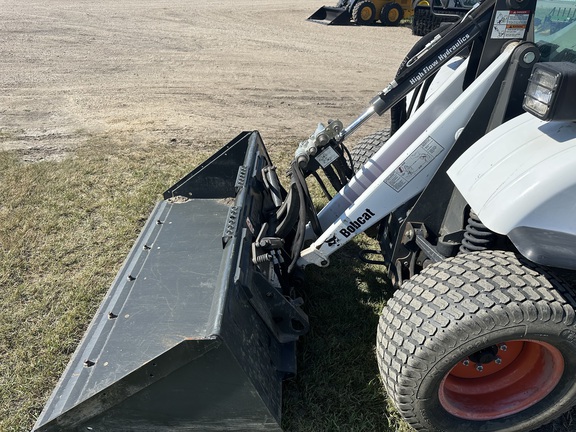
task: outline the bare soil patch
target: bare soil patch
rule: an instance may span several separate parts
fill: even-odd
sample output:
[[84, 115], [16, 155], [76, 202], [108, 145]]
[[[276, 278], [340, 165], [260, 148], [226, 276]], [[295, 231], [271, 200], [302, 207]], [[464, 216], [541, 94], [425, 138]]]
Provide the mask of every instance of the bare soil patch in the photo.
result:
[[333, 118], [350, 121], [363, 111], [374, 94], [390, 81], [405, 54], [416, 40], [408, 27], [323, 26], [306, 21], [307, 17], [324, 4], [324, 0], [296, 0], [285, 2], [270, 0], [236, 1], [195, 0], [115, 1], [57, 0], [49, 2], [5, 0], [0, 15], [0, 50], [3, 54], [0, 82], [0, 149], [21, 150], [30, 161], [63, 157], [93, 134], [130, 133], [138, 140], [202, 144], [229, 140], [242, 130], [259, 129], [266, 140], [304, 138], [314, 130], [317, 122]]

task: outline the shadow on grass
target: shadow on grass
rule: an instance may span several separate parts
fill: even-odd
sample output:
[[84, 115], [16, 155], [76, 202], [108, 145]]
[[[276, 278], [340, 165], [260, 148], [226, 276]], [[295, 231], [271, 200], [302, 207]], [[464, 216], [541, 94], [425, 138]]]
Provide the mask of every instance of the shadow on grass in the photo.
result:
[[357, 258], [363, 246], [352, 242], [332, 257], [329, 268], [307, 268], [307, 285], [304, 291], [305, 309], [310, 318], [311, 330], [299, 343], [298, 364], [299, 369], [297, 377], [284, 385], [284, 413], [283, 426], [286, 431], [398, 431], [398, 420], [396, 415], [388, 411], [387, 401], [381, 385], [375, 354], [376, 330], [381, 309], [393, 291], [385, 273], [385, 267], [365, 264]]

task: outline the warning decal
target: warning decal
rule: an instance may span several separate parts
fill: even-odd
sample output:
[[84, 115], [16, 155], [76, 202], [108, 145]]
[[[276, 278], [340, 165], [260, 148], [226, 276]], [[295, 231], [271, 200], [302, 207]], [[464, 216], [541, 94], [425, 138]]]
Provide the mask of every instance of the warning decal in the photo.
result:
[[393, 189], [398, 192], [402, 189], [419, 173], [445, 149], [441, 145], [429, 136], [425, 141], [414, 150], [384, 181]]
[[492, 30], [491, 39], [522, 39], [525, 33], [530, 15], [530, 11], [508, 10], [498, 10], [496, 14]]

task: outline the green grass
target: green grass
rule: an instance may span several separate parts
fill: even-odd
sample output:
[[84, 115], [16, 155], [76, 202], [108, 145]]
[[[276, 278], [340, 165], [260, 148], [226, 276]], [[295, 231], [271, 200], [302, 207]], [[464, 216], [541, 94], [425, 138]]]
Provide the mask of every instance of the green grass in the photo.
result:
[[310, 334], [303, 337], [299, 345], [298, 376], [285, 385], [284, 426], [287, 431], [399, 431], [399, 422], [387, 409], [387, 403], [379, 377], [374, 348], [379, 314], [385, 301], [391, 294], [391, 290], [382, 270], [360, 262], [357, 258], [360, 248], [366, 240], [350, 244], [332, 257], [330, 267], [326, 269], [309, 268], [307, 272], [307, 285], [305, 299], [306, 309], [310, 316], [311, 326]]
[[158, 196], [171, 181], [184, 173], [190, 149], [158, 148], [132, 143], [126, 138], [97, 137], [92, 139], [72, 157], [61, 162], [22, 163], [13, 152], [0, 152], [0, 184], [2, 200], [0, 208], [0, 286], [2, 297], [0, 309], [0, 431], [29, 430], [72, 353]]
[[[0, 152], [0, 291], [2, 295], [0, 308], [0, 431], [23, 431], [30, 430], [149, 214], [160, 193], [224, 143], [195, 143], [191, 146], [135, 142], [130, 136], [103, 136], [90, 138], [69, 157], [61, 162], [23, 163], [16, 152]], [[312, 329], [299, 343], [299, 375], [285, 385], [284, 426], [287, 431], [393, 431], [404, 428], [387, 406], [381, 387], [374, 354], [375, 332], [379, 312], [390, 291], [381, 269], [362, 264], [355, 258], [361, 243], [353, 243], [334, 256], [330, 269], [308, 269], [308, 282], [304, 295]], [[268, 144], [272, 159], [286, 165], [295, 144], [287, 143]]]
[[[376, 332], [379, 316], [386, 301], [393, 292], [384, 266], [363, 263], [358, 257], [362, 249], [378, 249], [378, 242], [365, 235], [360, 235], [330, 257], [330, 266], [326, 268], [306, 267], [306, 286], [303, 291], [306, 312], [310, 317], [311, 331], [298, 342], [298, 372], [296, 377], [284, 385], [283, 429], [290, 432], [326, 431], [367, 432], [405, 432], [412, 431], [388, 403], [380, 379], [375, 352]], [[314, 179], [310, 178], [308, 183], [312, 197], [319, 210], [327, 201]]]

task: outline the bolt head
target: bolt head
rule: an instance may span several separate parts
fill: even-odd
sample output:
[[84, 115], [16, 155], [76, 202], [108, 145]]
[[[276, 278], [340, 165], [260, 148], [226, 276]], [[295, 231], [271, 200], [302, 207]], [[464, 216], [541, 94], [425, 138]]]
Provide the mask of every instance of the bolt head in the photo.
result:
[[476, 370], [479, 372], [483, 372], [484, 369], [482, 365], [481, 366], [480, 364], [476, 366]]
[[502, 359], [498, 357], [494, 360], [497, 365], [500, 365], [502, 363]]
[[330, 138], [325, 134], [320, 134], [317, 138], [318, 141], [322, 146], [327, 144], [330, 140]]
[[499, 348], [501, 349], [499, 350], [506, 351], [507, 351], [507, 345], [503, 344], [501, 344]]
[[470, 362], [468, 359], [465, 360], [461, 363], [465, 366], [469, 366]]
[[534, 52], [528, 52], [524, 55], [523, 59], [525, 63], [526, 62], [528, 64], [533, 63], [536, 58], [536, 56]]

